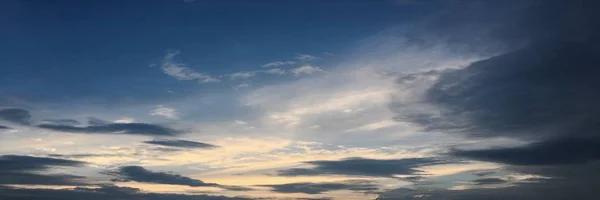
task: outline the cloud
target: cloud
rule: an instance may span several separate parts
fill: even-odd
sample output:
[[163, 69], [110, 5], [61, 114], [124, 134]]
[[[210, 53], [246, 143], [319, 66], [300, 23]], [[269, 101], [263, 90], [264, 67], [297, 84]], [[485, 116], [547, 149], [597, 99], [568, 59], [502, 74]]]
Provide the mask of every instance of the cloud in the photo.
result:
[[158, 105], [155, 109], [150, 112], [150, 115], [155, 116], [162, 116], [171, 119], [178, 119], [178, 113], [176, 109], [175, 108], [167, 107], [162, 105]]
[[31, 117], [29, 111], [23, 109], [17, 108], [9, 108], [5, 109], [1, 109], [0, 112], [0, 119], [6, 121], [18, 124], [25, 125], [29, 125]]
[[506, 180], [498, 178], [481, 178], [483, 179], [478, 179], [471, 181], [474, 183], [478, 185], [498, 184], [502, 184], [507, 182]]
[[0, 125], [0, 129], [12, 129], [9, 127]]
[[465, 68], [443, 73], [436, 82], [424, 94], [423, 102], [430, 105], [434, 111], [419, 113], [406, 112], [406, 105], [394, 104], [390, 106], [397, 114], [396, 119], [411, 121], [422, 126], [427, 130], [466, 135], [475, 138], [490, 138], [507, 137], [529, 142], [525, 147], [516, 147], [482, 150], [470, 150], [455, 151], [453, 155], [518, 165], [575, 163], [598, 159], [597, 147], [600, 136], [600, 105], [595, 102], [600, 101], [600, 94], [594, 85], [599, 85], [600, 70], [596, 67], [600, 62], [599, 56], [585, 44], [559, 41], [554, 41], [535, 44], [525, 48], [476, 62]]
[[79, 166], [84, 164], [83, 162], [70, 160], [52, 158], [40, 157], [25, 156], [17, 155], [2, 155], [0, 158], [0, 171], [22, 171], [39, 170], [43, 170], [48, 169], [55, 166]]
[[43, 123], [47, 123], [61, 125], [68, 125], [72, 126], [79, 125], [80, 123], [79, 121], [71, 119], [47, 119], [42, 121]]
[[159, 125], [154, 124], [140, 123], [111, 123], [109, 124], [100, 125], [80, 126], [57, 125], [49, 124], [41, 124], [36, 126], [40, 128], [57, 131], [76, 133], [114, 133], [123, 134], [140, 135], [163, 136], [174, 136], [182, 133], [179, 131], [171, 128]]
[[192, 148], [202, 148], [207, 149], [219, 147], [211, 144], [198, 142], [183, 140], [154, 140], [150, 141], [146, 141], [143, 143], [149, 144], [165, 146], [171, 147]]
[[42, 171], [47, 171], [56, 167], [76, 167], [81, 166], [85, 163], [79, 161], [51, 158], [14, 155], [1, 155], [0, 160], [0, 184], [17, 184], [40, 185], [84, 185], [87, 184], [81, 181], [84, 177], [62, 174], [43, 174]]
[[300, 67], [292, 69], [290, 72], [295, 76], [306, 75], [308, 75], [320, 72], [325, 72], [321, 68], [308, 65], [305, 65]]
[[561, 138], [538, 142], [516, 147], [512, 147], [476, 150], [453, 150], [450, 155], [485, 161], [502, 163], [514, 165], [559, 165], [585, 163], [600, 159], [600, 138], [585, 139], [575, 138]]
[[139, 182], [176, 185], [184, 185], [193, 187], [214, 186], [219, 186], [215, 183], [206, 183], [200, 180], [195, 179], [180, 175], [176, 174], [167, 173], [161, 172], [156, 172], [148, 170], [140, 166], [126, 166], [119, 168], [119, 170], [113, 174], [118, 176], [121, 179], [118, 181], [132, 181]]
[[392, 177], [395, 175], [407, 175], [418, 174], [422, 172], [422, 171], [415, 168], [430, 165], [444, 163], [439, 160], [431, 158], [413, 158], [381, 160], [377, 159], [357, 158], [348, 158], [343, 160], [331, 161], [322, 160], [320, 161], [312, 161], [304, 162], [315, 166], [312, 168], [293, 168], [281, 170], [278, 171], [277, 175], [282, 176], [305, 176], [328, 175], [340, 175], [363, 176], [386, 177]]
[[[556, 42], [556, 43], [535, 45], [530, 47], [474, 63], [467, 68], [444, 74], [439, 79], [426, 93], [425, 101], [439, 107], [442, 111], [436, 116], [431, 116], [421, 124], [431, 129], [456, 130], [471, 136], [486, 137], [506, 136], [527, 139], [544, 138], [565, 135], [590, 135], [597, 130], [597, 118], [600, 114], [600, 107], [596, 103], [600, 98], [600, 93], [596, 92], [593, 86], [600, 83], [595, 77], [600, 73], [595, 66], [600, 62], [596, 54], [580, 44]], [[578, 66], [573, 69], [567, 66]]]
[[277, 67], [281, 66], [290, 65], [296, 64], [296, 62], [292, 61], [273, 61], [275, 62], [271, 62], [263, 65], [261, 66], [267, 68], [272, 67]]
[[325, 192], [341, 190], [349, 190], [354, 191], [369, 192], [378, 190], [379, 185], [375, 184], [371, 181], [358, 180], [354, 181], [334, 182], [311, 183], [312, 182], [290, 183], [286, 184], [270, 185], [260, 185], [260, 186], [272, 188], [272, 191], [280, 193], [295, 193], [316, 194], [320, 194]]
[[306, 54], [300, 54], [296, 56], [295, 59], [299, 60], [299, 61], [304, 63], [306, 62], [310, 62], [315, 60], [319, 58], [319, 57], [314, 56]]
[[185, 66], [185, 64], [176, 62], [172, 59], [181, 52], [173, 50], [167, 52], [163, 59], [161, 67], [164, 73], [178, 80], [196, 80], [201, 83], [219, 82], [220, 80], [216, 78], [209, 75], [197, 72]]
[[277, 68], [273, 68], [273, 69], [266, 70], [265, 73], [270, 74], [281, 75], [285, 74], [285, 71], [281, 69]]
[[253, 72], [238, 72], [236, 73], [231, 74], [228, 76], [232, 79], [247, 79], [255, 76], [257, 74]]
[[250, 87], [250, 84], [246, 83], [244, 83], [240, 84], [232, 87], [237, 90], [239, 89], [246, 88]]
[[38, 189], [16, 188], [12, 188], [0, 187], [0, 199], [7, 200], [37, 200], [60, 199], [78, 199], [95, 200], [118, 199], [141, 199], [164, 200], [246, 200], [250, 200], [250, 198], [236, 197], [217, 196], [196, 194], [192, 195], [144, 192], [137, 188], [125, 187], [121, 187], [110, 185], [103, 185], [99, 187], [91, 188], [77, 187], [73, 189]]

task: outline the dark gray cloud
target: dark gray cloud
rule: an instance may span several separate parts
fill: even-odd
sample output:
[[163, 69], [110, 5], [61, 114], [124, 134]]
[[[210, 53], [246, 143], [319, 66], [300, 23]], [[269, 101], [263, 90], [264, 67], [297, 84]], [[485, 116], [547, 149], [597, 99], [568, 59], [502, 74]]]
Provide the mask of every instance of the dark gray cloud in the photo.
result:
[[109, 124], [100, 125], [80, 126], [61, 125], [49, 124], [43, 124], [37, 125], [37, 127], [50, 130], [66, 132], [79, 133], [116, 133], [125, 134], [142, 135], [165, 136], [174, 136], [180, 134], [181, 132], [177, 130], [167, 127], [160, 125], [155, 124], [139, 123], [111, 123]]
[[272, 191], [282, 193], [295, 193], [316, 194], [320, 194], [325, 192], [341, 190], [348, 190], [366, 192], [370, 192], [378, 190], [378, 185], [370, 181], [345, 181], [343, 182], [317, 183], [304, 182], [300, 183], [293, 183], [273, 185], [260, 185], [258, 186], [268, 187], [272, 188]]
[[[569, 1], [553, 0], [532, 0], [528, 1], [510, 1], [510, 11], [501, 6], [494, 8], [503, 13], [499, 25], [491, 29], [487, 26], [476, 26], [471, 28], [476, 35], [464, 34], [471, 38], [479, 38], [482, 28], [490, 31], [492, 38], [509, 45], [508, 52], [472, 64], [466, 68], [442, 72], [432, 85], [424, 84], [426, 89], [422, 99], [414, 104], [397, 101], [389, 106], [397, 115], [395, 119], [419, 124], [427, 130], [481, 139], [494, 138], [508, 138], [524, 141], [525, 145], [514, 147], [496, 147], [489, 149], [452, 149], [449, 155], [464, 158], [508, 164], [505, 170], [538, 175], [552, 179], [536, 178], [531, 181], [516, 184], [512, 187], [500, 188], [478, 188], [463, 190], [451, 190], [424, 188], [401, 189], [382, 194], [379, 199], [474, 199], [526, 199], [530, 200], [545, 199], [597, 199], [598, 161], [600, 156], [600, 91], [597, 87], [600, 83], [600, 24], [600, 16], [596, 8], [600, 7], [600, 1], [582, 0]], [[405, 89], [421, 74], [411, 77], [400, 77], [398, 83]], [[480, 183], [498, 183], [502, 181], [490, 178], [473, 181], [475, 187]], [[439, 20], [439, 23], [447, 23], [446, 27], [454, 27], [457, 22], [450, 20]], [[493, 5], [501, 1], [478, 1], [479, 4]], [[481, 43], [460, 40], [462, 44], [467, 46]], [[461, 32], [452, 30], [439, 32], [443, 34]], [[478, 20], [480, 13], [471, 18]], [[409, 109], [415, 105], [420, 109]]]
[[70, 119], [47, 119], [42, 121], [45, 123], [49, 123], [51, 124], [60, 125], [75, 126], [80, 124], [80, 122], [76, 120]]
[[11, 128], [6, 126], [0, 125], [0, 129], [11, 129]]
[[112, 185], [105, 185], [98, 188], [84, 188], [80, 187], [73, 189], [62, 189], [57, 190], [47, 189], [24, 189], [5, 187], [0, 187], [0, 199], [5, 200], [59, 200], [74, 199], [78, 200], [82, 199], [91, 200], [103, 200], [112, 199], [116, 200], [137, 199], [168, 200], [250, 200], [250, 198], [203, 195], [198, 194], [194, 195], [173, 194], [155, 193], [147, 193], [135, 188], [111, 186]]
[[184, 140], [154, 140], [150, 141], [146, 141], [143, 143], [149, 144], [165, 146], [171, 147], [192, 148], [214, 148], [219, 147], [211, 144], [199, 142]]
[[83, 165], [83, 162], [62, 159], [39, 157], [12, 155], [4, 155], [0, 157], [0, 180], [0, 184], [22, 184], [45, 185], [83, 185], [87, 184], [82, 181], [84, 177], [64, 174], [48, 174], [43, 172], [56, 167], [77, 167]]
[[384, 160], [361, 158], [348, 158], [343, 160], [331, 161], [324, 160], [304, 162], [315, 166], [312, 168], [295, 168], [280, 170], [277, 175], [284, 176], [303, 176], [326, 175], [349, 175], [364, 176], [387, 177], [391, 177], [395, 175], [409, 175], [421, 173], [421, 171], [414, 168], [423, 166], [444, 163], [443, 161], [431, 158], [416, 158], [396, 159]]
[[473, 175], [480, 177], [482, 177], [490, 175], [497, 173], [493, 171], [477, 171], [479, 172], [474, 172]]
[[151, 183], [164, 184], [179, 185], [183, 185], [195, 187], [208, 186], [219, 186], [215, 183], [206, 183], [200, 180], [195, 179], [180, 175], [171, 173], [157, 172], [151, 171], [139, 166], [125, 166], [120, 168], [117, 172], [113, 173], [113, 174], [118, 176], [121, 180], [119, 181], [130, 181]]
[[529, 144], [524, 146], [517, 147], [471, 150], [456, 150], [451, 152], [451, 155], [469, 158], [478, 160], [503, 163], [514, 165], [548, 165], [575, 164], [588, 162], [600, 159], [600, 138], [561, 138]]
[[10, 184], [33, 185], [89, 185], [85, 181], [85, 177], [65, 174], [47, 174], [28, 172], [22, 172], [12, 171], [8, 172], [4, 171], [0, 171], [0, 184]]
[[[181, 131], [157, 124], [139, 123], [112, 123], [94, 118], [90, 118], [87, 126], [76, 126], [80, 122], [70, 119], [48, 120], [44, 120], [42, 124], [34, 125], [39, 128], [57, 131], [77, 133], [115, 133], [126, 134], [141, 135], [164, 136], [174, 136], [182, 133]], [[31, 125], [31, 115], [29, 111], [23, 109], [13, 108], [0, 110], [0, 119], [6, 121], [23, 125]]]
[[0, 112], [0, 119], [6, 121], [18, 124], [25, 125], [29, 125], [30, 123], [31, 117], [30, 113], [26, 110], [18, 108], [9, 108], [7, 109], [1, 109]]
[[17, 155], [2, 155], [0, 158], [0, 171], [22, 171], [43, 170], [58, 166], [68, 166], [72, 167], [76, 166], [80, 166], [84, 164], [83, 162], [63, 159], [50, 158], [42, 157], [37, 157]]
[[118, 177], [112, 180], [114, 181], [121, 182], [131, 181], [147, 183], [165, 184], [174, 185], [182, 185], [194, 187], [216, 187], [232, 191], [249, 191], [253, 189], [249, 188], [238, 186], [221, 185], [216, 183], [207, 183], [200, 180], [172, 173], [160, 172], [151, 171], [140, 166], [125, 166], [121, 167], [116, 171], [107, 172], [107, 174], [112, 175]]
[[[481, 188], [474, 184], [475, 188], [463, 190], [452, 190], [428, 188], [423, 187], [410, 189], [406, 188], [400, 188], [383, 192], [380, 194], [378, 199], [409, 200], [438, 200], [445, 199], [468, 200], [478, 200], [482, 199], [501, 200], [511, 199], [518, 200], [556, 200], [571, 199], [592, 200], [597, 199], [597, 192], [600, 188], [597, 182], [600, 176], [597, 169], [600, 167], [599, 163], [589, 163], [584, 164], [561, 166], [536, 166], [514, 167], [510, 169], [521, 173], [534, 174], [547, 177], [555, 177], [551, 179], [536, 178], [535, 182], [528, 181], [522, 182], [511, 182], [512, 187], [487, 188]], [[495, 182], [494, 180], [490, 180], [482, 182]]]
[[471, 181], [477, 185], [497, 184], [499, 184], [506, 183], [507, 181], [503, 179], [499, 178], [480, 178], [482, 179], [478, 179]]
[[453, 155], [511, 164], [566, 164], [586, 161], [599, 158], [597, 146], [600, 140], [600, 103], [600, 93], [595, 86], [600, 84], [600, 67], [600, 57], [585, 44], [569, 42], [550, 42], [538, 44], [519, 50], [474, 63], [468, 67], [443, 74], [439, 79], [425, 94], [425, 102], [440, 108], [440, 112], [432, 114], [398, 113], [397, 119], [413, 121], [431, 130], [482, 138], [491, 137], [508, 137], [534, 142], [524, 147], [466, 151], [454, 151]]

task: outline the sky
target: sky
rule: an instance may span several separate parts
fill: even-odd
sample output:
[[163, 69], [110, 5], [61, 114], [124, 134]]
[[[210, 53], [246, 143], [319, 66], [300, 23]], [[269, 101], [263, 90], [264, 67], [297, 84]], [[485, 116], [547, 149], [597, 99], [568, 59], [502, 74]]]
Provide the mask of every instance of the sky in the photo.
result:
[[600, 67], [600, 18], [595, 11], [600, 4], [592, 0], [563, 1], [559, 0], [285, 0], [92, 0], [5, 0], [0, 2], [0, 184], [0, 200], [84, 199], [269, 200], [365, 199], [392, 200], [520, 200], [598, 199], [600, 159]]

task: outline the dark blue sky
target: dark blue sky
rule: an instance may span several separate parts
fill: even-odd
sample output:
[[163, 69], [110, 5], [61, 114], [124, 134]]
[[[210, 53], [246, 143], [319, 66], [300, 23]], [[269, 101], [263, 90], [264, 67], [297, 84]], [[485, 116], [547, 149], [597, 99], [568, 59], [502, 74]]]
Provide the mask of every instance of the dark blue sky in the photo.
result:
[[220, 74], [251, 70], [266, 63], [293, 57], [299, 54], [321, 54], [325, 52], [338, 53], [351, 50], [356, 41], [415, 17], [432, 8], [423, 6], [401, 6], [393, 1], [274, 1], [222, 1], [210, 0], [187, 2], [181, 0], [91, 1], [56, 0], [52, 1], [11, 1], [0, 2], [2, 14], [0, 46], [0, 83], [3, 93], [34, 101], [68, 100], [86, 98], [102, 101], [112, 101], [164, 98], [166, 90], [186, 92], [190, 87], [196, 91], [203, 86], [193, 83], [183, 83], [168, 78], [159, 70], [149, 69], [150, 64], [158, 64], [167, 49], [176, 49], [182, 52], [178, 60], [187, 64], [189, 68], [209, 74]]

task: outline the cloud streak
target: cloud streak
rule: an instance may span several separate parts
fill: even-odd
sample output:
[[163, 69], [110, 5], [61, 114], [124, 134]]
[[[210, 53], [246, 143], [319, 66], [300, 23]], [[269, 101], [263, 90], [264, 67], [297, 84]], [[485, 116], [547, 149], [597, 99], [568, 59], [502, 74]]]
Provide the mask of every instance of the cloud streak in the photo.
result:
[[150, 141], [145, 141], [144, 143], [148, 144], [164, 146], [172, 147], [189, 148], [195, 148], [206, 149], [217, 148], [218, 146], [206, 143], [190, 141], [186, 140], [154, 140]]
[[175, 50], [173, 51], [168, 51], [166, 55], [164, 56], [161, 67], [164, 73], [178, 80], [196, 80], [200, 83], [206, 83], [219, 82], [220, 80], [216, 78], [206, 74], [197, 72], [187, 67], [182, 63], [178, 63], [173, 60], [175, 56], [181, 53]]
[[422, 172], [416, 168], [423, 166], [439, 164], [444, 162], [431, 158], [414, 158], [396, 159], [384, 160], [361, 158], [348, 158], [346, 159], [333, 161], [321, 160], [304, 162], [315, 166], [312, 168], [291, 168], [278, 171], [277, 175], [282, 176], [309, 176], [332, 175], [368, 176], [379, 177], [392, 177], [396, 175], [409, 175], [418, 174]]

